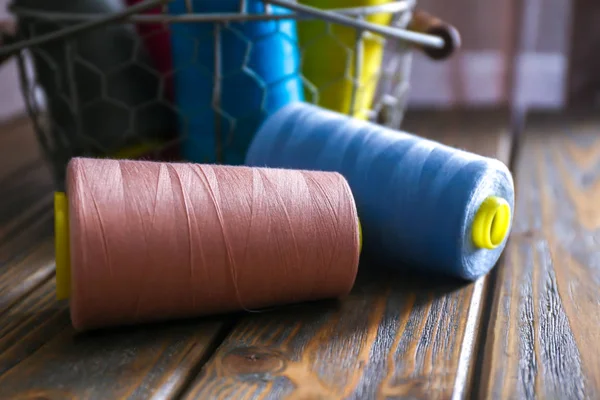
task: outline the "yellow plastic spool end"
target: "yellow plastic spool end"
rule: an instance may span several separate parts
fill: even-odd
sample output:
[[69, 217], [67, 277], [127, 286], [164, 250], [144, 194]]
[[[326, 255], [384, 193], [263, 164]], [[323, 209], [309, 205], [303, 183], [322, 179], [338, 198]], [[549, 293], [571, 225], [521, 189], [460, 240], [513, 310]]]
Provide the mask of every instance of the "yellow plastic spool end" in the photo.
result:
[[55, 249], [56, 271], [56, 292], [58, 300], [67, 299], [70, 295], [70, 283], [71, 279], [70, 272], [70, 259], [69, 228], [68, 205], [68, 201], [65, 193], [61, 192], [55, 192], [54, 200], [55, 222]]
[[359, 240], [359, 255], [362, 251], [362, 246], [363, 242], [362, 235], [362, 227], [360, 221], [361, 220], [357, 220], [358, 224]]
[[140, 157], [152, 151], [160, 148], [161, 144], [159, 143], [148, 143], [144, 144], [140, 144], [135, 146], [128, 147], [121, 149], [110, 156], [111, 158], [118, 159], [132, 159]]
[[510, 227], [511, 219], [511, 211], [510, 206], [506, 200], [495, 196], [490, 196], [483, 201], [475, 217], [472, 228], [472, 238], [475, 245], [480, 248], [492, 250], [499, 246], [503, 242], [507, 235]]

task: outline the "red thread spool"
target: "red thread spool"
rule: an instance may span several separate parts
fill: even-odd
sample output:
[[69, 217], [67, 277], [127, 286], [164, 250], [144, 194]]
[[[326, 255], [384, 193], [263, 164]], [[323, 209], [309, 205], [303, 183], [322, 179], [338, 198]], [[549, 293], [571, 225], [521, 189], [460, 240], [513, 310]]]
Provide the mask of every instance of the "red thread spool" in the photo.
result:
[[[346, 295], [352, 288], [357, 272], [360, 249], [360, 231], [355, 204], [347, 181], [338, 173], [326, 172], [141, 161], [75, 158], [69, 163], [67, 171], [67, 193], [68, 211], [57, 206], [57, 285], [60, 292], [66, 276], [70, 280], [71, 316], [74, 327], [80, 330], [189, 317], [240, 310], [248, 310]], [[66, 252], [70, 253], [70, 269], [65, 272], [62, 257]], [[70, 233], [68, 241], [59, 225], [68, 220]], [[66, 239], [71, 249], [60, 248]]]

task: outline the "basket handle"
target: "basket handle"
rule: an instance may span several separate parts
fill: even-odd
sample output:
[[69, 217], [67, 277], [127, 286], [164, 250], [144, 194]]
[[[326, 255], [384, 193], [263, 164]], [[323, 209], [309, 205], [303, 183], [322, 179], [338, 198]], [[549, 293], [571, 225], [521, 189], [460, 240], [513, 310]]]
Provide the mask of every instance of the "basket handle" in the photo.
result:
[[425, 33], [376, 24], [352, 18], [333, 11], [323, 10], [293, 2], [289, 0], [260, 0], [266, 4], [270, 4], [286, 8], [296, 12], [299, 14], [304, 14], [322, 19], [323, 20], [361, 30], [369, 31], [373, 33], [381, 35], [385, 37], [402, 40], [424, 48], [442, 48], [444, 44], [443, 40], [437, 35], [433, 35]]
[[461, 45], [461, 38], [457, 29], [452, 25], [422, 10], [417, 9], [413, 13], [412, 18], [408, 25], [408, 29], [413, 32], [427, 34], [439, 37], [444, 41], [443, 47], [438, 48], [427, 46], [416, 46], [429, 57], [434, 60], [444, 60], [453, 55], [455, 51], [459, 49]]

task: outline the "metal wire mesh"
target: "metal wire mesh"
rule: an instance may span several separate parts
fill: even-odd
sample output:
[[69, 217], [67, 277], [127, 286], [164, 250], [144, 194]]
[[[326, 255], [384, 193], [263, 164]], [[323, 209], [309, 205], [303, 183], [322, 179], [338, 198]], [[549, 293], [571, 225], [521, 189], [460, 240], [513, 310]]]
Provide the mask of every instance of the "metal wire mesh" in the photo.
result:
[[[30, 45], [17, 54], [23, 96], [40, 143], [53, 168], [58, 186], [63, 186], [66, 163], [75, 156], [145, 157], [164, 160], [181, 158], [180, 148], [192, 125], [203, 122], [190, 120], [190, 109], [183, 110], [174, 93], [181, 65], [166, 65], [161, 58], [152, 55], [147, 45], [150, 40], [174, 34], [177, 24], [212, 24], [211, 34], [202, 37], [190, 36], [186, 39], [195, 51], [185, 67], [213, 83], [210, 101], [191, 105], [192, 110], [210, 110], [214, 115], [214, 160], [201, 160], [208, 162], [222, 162], [224, 152], [232, 148], [243, 148], [251, 138], [236, 136], [238, 126], [255, 131], [265, 118], [277, 108], [271, 100], [273, 91], [285, 89], [292, 79], [299, 77], [305, 101], [319, 105], [321, 96], [328, 86], [344, 81], [351, 89], [348, 108], [343, 111], [351, 115], [363, 114], [364, 118], [399, 129], [403, 117], [409, 89], [408, 82], [411, 62], [410, 45], [402, 40], [391, 40], [363, 29], [354, 29], [355, 37], [351, 43], [336, 36], [340, 25], [324, 20], [320, 21], [325, 28], [308, 43], [296, 43], [297, 39], [286, 35], [284, 22], [293, 19], [300, 21], [314, 19], [305, 15], [272, 15], [268, 6], [264, 14], [250, 14], [243, 12], [210, 16], [190, 12], [176, 17], [163, 11], [136, 15], [131, 18], [40, 44]], [[274, 37], [287, 39], [290, 46], [300, 46], [301, 69], [296, 73], [268, 83], [253, 67], [253, 51], [268, 44]], [[28, 40], [50, 33], [64, 31], [76, 24], [91, 20], [107, 10], [97, 10], [93, 13], [66, 13], [59, 10], [40, 12], [15, 7], [14, 11], [19, 21], [19, 39]], [[325, 41], [337, 43], [345, 57], [323, 60], [324, 66], [328, 63], [339, 63], [341, 73], [328, 84], [315, 84], [303, 72], [304, 55], [311, 44]], [[247, 50], [238, 70], [224, 71], [222, 49], [219, 43], [226, 36], [240, 42]], [[253, 92], [261, 99], [257, 108], [244, 110], [226, 105], [235, 103], [236, 92], [222, 92], [223, 84], [228, 80], [239, 81], [244, 90]], [[370, 41], [385, 47], [383, 66], [366, 77], [364, 73], [364, 50]], [[410, 20], [415, 1], [404, 0], [393, 3], [393, 26], [405, 28]], [[258, 19], [269, 20], [270, 30], [259, 37], [245, 37], [242, 26]], [[374, 7], [336, 10], [338, 14], [363, 21], [383, 9]], [[361, 101], [361, 88], [367, 85], [376, 86], [373, 101]], [[211, 65], [206, 65], [202, 55], [207, 46], [214, 51]], [[240, 0], [240, 10], [244, 10], [245, 0]]]

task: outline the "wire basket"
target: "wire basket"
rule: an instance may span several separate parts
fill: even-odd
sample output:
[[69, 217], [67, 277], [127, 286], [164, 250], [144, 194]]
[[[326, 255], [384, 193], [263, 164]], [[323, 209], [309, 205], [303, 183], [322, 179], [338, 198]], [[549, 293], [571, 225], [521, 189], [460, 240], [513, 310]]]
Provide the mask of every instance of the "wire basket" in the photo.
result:
[[[396, 1], [377, 6], [323, 10], [289, 1], [269, 0], [242, 0], [229, 12], [197, 12], [191, 0], [159, 0], [133, 1], [125, 8], [121, 0], [73, 1], [65, 12], [65, 1], [15, 0], [11, 8], [18, 21], [18, 33], [12, 43], [0, 49], [0, 54], [15, 54], [18, 60], [22, 92], [40, 144], [52, 167], [59, 191], [63, 188], [67, 163], [73, 156], [182, 160], [235, 164], [242, 163], [244, 152], [262, 121], [285, 104], [294, 101], [305, 101], [395, 128], [400, 128], [408, 96], [412, 46], [416, 42], [438, 45], [439, 38], [407, 30], [415, 5], [414, 0]], [[375, 23], [383, 16], [389, 20], [387, 26]], [[174, 13], [176, 3], [184, 9]], [[297, 48], [297, 60], [290, 56]], [[321, 54], [311, 53], [317, 47]], [[229, 51], [237, 46], [237, 53]]]

